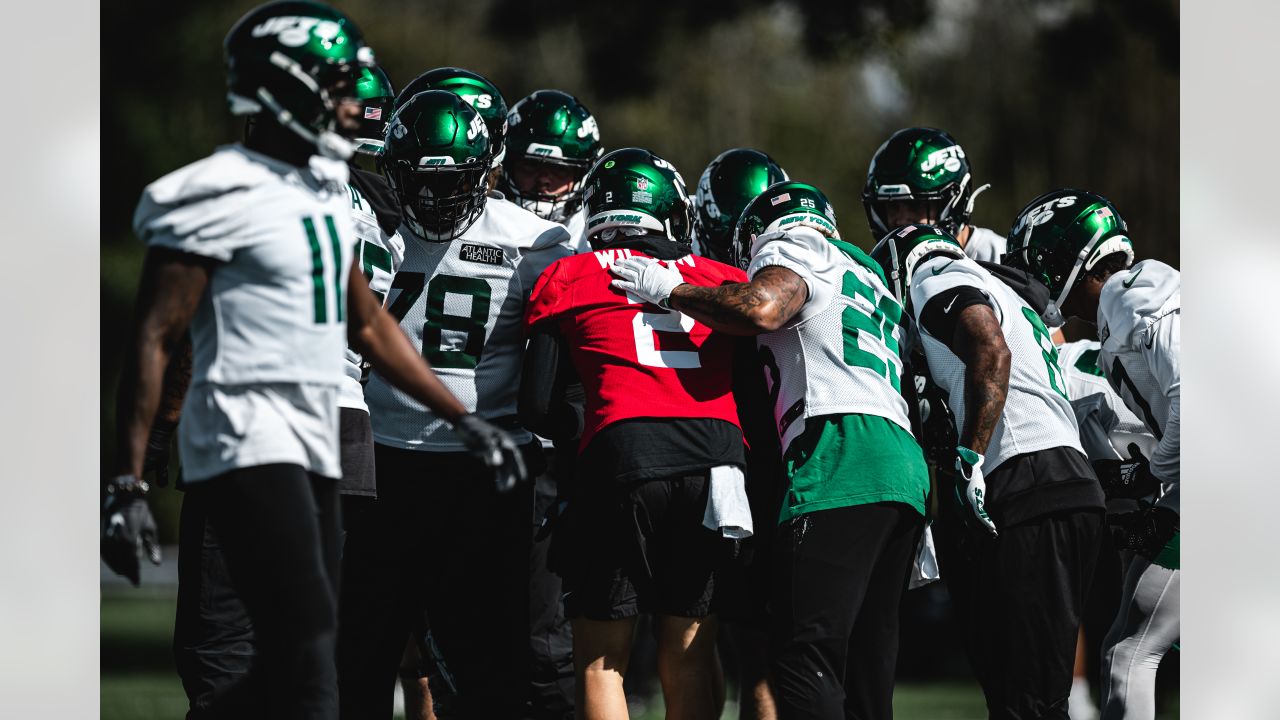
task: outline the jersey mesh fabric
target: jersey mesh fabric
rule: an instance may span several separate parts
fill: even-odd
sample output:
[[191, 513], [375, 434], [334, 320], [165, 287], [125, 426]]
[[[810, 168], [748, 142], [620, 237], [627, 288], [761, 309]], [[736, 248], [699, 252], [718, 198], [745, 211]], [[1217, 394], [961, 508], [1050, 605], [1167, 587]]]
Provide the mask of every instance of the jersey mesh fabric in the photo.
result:
[[972, 226], [972, 230], [964, 248], [965, 254], [973, 260], [995, 263], [1000, 263], [1002, 257], [1007, 251], [1007, 239], [990, 229]]
[[[985, 454], [984, 472], [989, 473], [1010, 457], [1048, 448], [1067, 447], [1083, 452], [1073, 411], [1068, 400], [1056, 349], [1038, 316], [1016, 293], [972, 260], [937, 256], [916, 267], [911, 290], [912, 307], [918, 321], [924, 307], [933, 296], [954, 287], [971, 286], [982, 292], [994, 310], [1011, 355], [1009, 386], [1004, 410], [994, 429]], [[947, 346], [921, 327], [919, 335], [933, 380], [947, 392], [957, 424], [962, 424], [965, 416], [964, 387], [965, 365]]]
[[753, 277], [766, 267], [781, 266], [798, 274], [808, 286], [808, 298], [792, 322], [777, 331], [757, 336], [783, 450], [806, 429], [805, 419], [825, 415], [857, 413], [884, 417], [910, 433], [907, 405], [900, 392], [902, 365], [898, 344], [903, 340], [902, 309], [887, 289], [875, 263], [854, 245], [829, 240], [809, 228], [797, 228], [757, 241], [756, 252], [747, 274]]
[[1113, 388], [1131, 410], [1142, 419], [1159, 440], [1150, 458], [1152, 473], [1166, 485], [1166, 496], [1159, 503], [1177, 509], [1169, 491], [1180, 479], [1180, 272], [1155, 260], [1147, 260], [1109, 278], [1103, 287], [1099, 300], [1098, 326], [1102, 344], [1099, 362]]
[[[704, 418], [724, 420], [740, 428], [732, 388], [732, 338], [717, 332], [681, 313], [645, 303], [612, 287], [609, 267], [616, 257], [643, 256], [638, 250], [611, 249], [576, 255], [553, 264], [539, 279], [529, 303], [526, 324], [530, 327], [540, 322], [555, 322], [570, 349], [571, 357], [586, 394], [585, 423], [580, 449], [585, 449], [596, 432], [613, 423], [630, 418]], [[746, 281], [741, 270], [701, 257], [690, 255], [667, 263], [691, 283], [706, 286]]]
[[[445, 243], [425, 242], [404, 225], [399, 232], [406, 242], [404, 262], [396, 273], [386, 305], [416, 348], [422, 352], [438, 377], [469, 411], [491, 420], [515, 416], [524, 345], [522, 319], [529, 293], [542, 269], [571, 253], [563, 226], [546, 221], [508, 201], [490, 197], [479, 220], [459, 238]], [[465, 450], [447, 423], [389, 383], [375, 369], [365, 388], [376, 443], [404, 449], [444, 452]], [[521, 444], [533, 437], [526, 431], [517, 431], [512, 437]]]
[[342, 163], [314, 157], [307, 168], [296, 167], [232, 144], [147, 186], [133, 217], [136, 233], [149, 244], [218, 260], [191, 323], [193, 347], [193, 381], [184, 404], [179, 436], [186, 481], [195, 482], [239, 468], [285, 461], [332, 478], [340, 475], [336, 394], [346, 336], [345, 303], [353, 237], [346, 189], [347, 167]]
[[[349, 184], [353, 227], [357, 240], [356, 260], [369, 281], [370, 288], [384, 303], [396, 270], [404, 261], [404, 241], [399, 233], [388, 235], [383, 231], [369, 202], [353, 184]], [[343, 365], [344, 378], [339, 390], [339, 406], [367, 411], [363, 386], [360, 381], [362, 376], [362, 357], [351, 348], [346, 348]]]

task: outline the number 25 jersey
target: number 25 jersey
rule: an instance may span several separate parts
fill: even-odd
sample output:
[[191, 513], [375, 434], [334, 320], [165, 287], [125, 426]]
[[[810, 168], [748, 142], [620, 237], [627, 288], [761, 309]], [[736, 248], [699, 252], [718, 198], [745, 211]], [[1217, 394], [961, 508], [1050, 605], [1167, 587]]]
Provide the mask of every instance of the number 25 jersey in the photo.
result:
[[811, 228], [797, 227], [758, 237], [748, 273], [753, 277], [768, 266], [781, 266], [801, 276], [808, 288], [808, 298], [798, 313], [784, 328], [757, 337], [783, 451], [803, 432], [806, 418], [836, 414], [865, 414], [884, 417], [910, 433], [907, 405], [900, 392], [902, 365], [898, 347], [903, 337], [902, 309], [886, 288], [877, 264], [856, 247], [844, 241], [830, 240]]
[[[540, 277], [531, 297], [526, 317], [527, 328], [544, 321], [556, 322], [567, 344], [586, 395], [585, 424], [579, 449], [585, 450], [594, 434], [617, 421], [638, 418], [705, 418], [723, 420], [740, 428], [732, 387], [733, 338], [714, 331], [684, 314], [645, 303], [611, 286], [610, 266], [616, 258], [645, 255], [636, 249], [608, 249], [571, 256], [555, 263]], [[702, 257], [690, 255], [665, 263], [693, 285], [710, 286], [746, 281], [741, 270]]]
[[[396, 271], [385, 305], [443, 383], [467, 409], [487, 419], [514, 418], [525, 342], [521, 323], [529, 294], [540, 273], [555, 260], [569, 255], [568, 234], [561, 225], [547, 221], [501, 198], [489, 197], [480, 218], [460, 237], [448, 242], [427, 242], [402, 225], [399, 234], [405, 238], [404, 262]], [[450, 452], [466, 450], [448, 424], [408, 395], [390, 385], [375, 369], [364, 389], [376, 443], [420, 451]], [[533, 436], [522, 430], [512, 435], [515, 442], [526, 442]]]

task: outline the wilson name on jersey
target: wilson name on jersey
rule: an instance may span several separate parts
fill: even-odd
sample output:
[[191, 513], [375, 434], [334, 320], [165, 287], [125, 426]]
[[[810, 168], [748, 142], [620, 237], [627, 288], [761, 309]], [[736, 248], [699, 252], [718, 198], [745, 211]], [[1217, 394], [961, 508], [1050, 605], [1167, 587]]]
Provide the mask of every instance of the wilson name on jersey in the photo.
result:
[[[393, 276], [404, 260], [405, 244], [399, 232], [387, 235], [381, 227], [370, 203], [354, 184], [348, 184], [353, 228], [357, 241], [355, 258], [369, 282], [370, 288], [383, 304], [390, 290]], [[339, 390], [339, 406], [368, 411], [364, 398], [364, 388], [360, 381], [362, 376], [362, 358], [356, 351], [347, 346], [343, 362], [344, 379]]]
[[[664, 309], [612, 287], [609, 267], [617, 257], [644, 256], [639, 250], [609, 249], [576, 255], [556, 262], [539, 279], [529, 303], [526, 321], [528, 328], [542, 322], [555, 322], [568, 347], [586, 396], [585, 425], [579, 448], [585, 449], [596, 432], [620, 420], [636, 418], [716, 418], [740, 427], [732, 391], [733, 340], [677, 311]], [[714, 286], [746, 280], [742, 270], [701, 257], [691, 255], [663, 263], [679, 272], [691, 285]]]
[[784, 267], [800, 276], [808, 287], [808, 298], [798, 314], [784, 328], [757, 337], [777, 428], [784, 452], [792, 440], [803, 432], [806, 418], [834, 414], [868, 414], [887, 418], [910, 433], [907, 405], [901, 393], [902, 360], [899, 347], [904, 338], [903, 309], [890, 292], [876, 263], [855, 245], [838, 240], [829, 240], [815, 230], [800, 227], [757, 239], [755, 255], [747, 273], [752, 277], [770, 265]]
[[[526, 302], [538, 276], [551, 263], [570, 254], [567, 234], [562, 225], [547, 221], [503, 199], [489, 198], [481, 217], [462, 236], [450, 242], [434, 243], [419, 238], [405, 225], [399, 231], [406, 241], [404, 261], [395, 274], [386, 301], [387, 307], [445, 385], [468, 410], [488, 419], [514, 417], [525, 341], [522, 324]], [[388, 383], [375, 369], [365, 388], [375, 442], [401, 448], [429, 451], [457, 451], [465, 449], [446, 422]], [[527, 441], [532, 435], [523, 431], [512, 435], [519, 442]]]
[[912, 280], [911, 299], [921, 341], [933, 380], [947, 392], [957, 425], [962, 425], [965, 417], [965, 365], [947, 346], [919, 325], [920, 316], [930, 299], [946, 290], [962, 286], [972, 287], [984, 296], [996, 315], [1011, 356], [1008, 391], [1003, 412], [993, 431], [985, 456], [984, 471], [989, 473], [1011, 456], [1056, 447], [1069, 447], [1082, 452], [1077, 424], [1069, 400], [1057, 349], [1039, 315], [1010, 288], [970, 258], [956, 259], [937, 255], [916, 267]]

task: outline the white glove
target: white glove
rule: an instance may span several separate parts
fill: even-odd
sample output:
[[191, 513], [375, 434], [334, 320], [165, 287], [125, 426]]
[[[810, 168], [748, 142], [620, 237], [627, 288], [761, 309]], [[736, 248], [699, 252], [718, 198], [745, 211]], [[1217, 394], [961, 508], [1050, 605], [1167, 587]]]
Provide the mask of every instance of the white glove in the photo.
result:
[[616, 277], [611, 283], [613, 287], [633, 295], [644, 301], [668, 308], [670, 295], [677, 286], [685, 283], [679, 272], [652, 258], [634, 256], [615, 260], [610, 269]]
[[958, 482], [956, 489], [957, 499], [972, 512], [978, 523], [993, 535], [997, 535], [996, 527], [985, 509], [986, 484], [981, 467], [985, 457], [960, 445], [957, 449], [956, 469], [959, 481], [964, 483], [963, 497], [961, 497], [961, 488]]

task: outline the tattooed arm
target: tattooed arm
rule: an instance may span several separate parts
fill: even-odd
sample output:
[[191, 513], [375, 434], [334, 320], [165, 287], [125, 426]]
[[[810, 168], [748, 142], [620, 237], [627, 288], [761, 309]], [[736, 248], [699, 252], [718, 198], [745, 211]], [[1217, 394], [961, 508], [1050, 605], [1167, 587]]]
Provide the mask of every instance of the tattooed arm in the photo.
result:
[[750, 282], [729, 284], [716, 287], [707, 287], [685, 284], [677, 286], [670, 294], [670, 306], [692, 317], [717, 331], [740, 335], [756, 335], [775, 331], [792, 319], [799, 311], [808, 297], [808, 285], [794, 272], [781, 266], [768, 266], [758, 272]]
[[1002, 415], [1007, 395], [1011, 357], [998, 321], [991, 307], [984, 304], [975, 304], [964, 308], [959, 315], [951, 347], [956, 354], [965, 364], [965, 413], [959, 444], [981, 454], [985, 454], [995, 426]]

